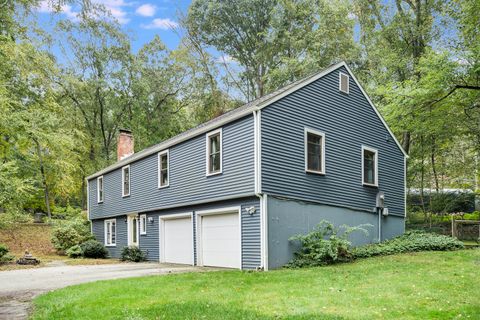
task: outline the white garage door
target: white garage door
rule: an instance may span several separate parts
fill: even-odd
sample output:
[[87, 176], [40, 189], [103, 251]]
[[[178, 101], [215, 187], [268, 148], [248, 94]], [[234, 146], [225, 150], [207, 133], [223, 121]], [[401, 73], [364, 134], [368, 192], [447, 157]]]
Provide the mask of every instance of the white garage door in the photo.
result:
[[185, 264], [192, 264], [193, 260], [193, 245], [192, 224], [190, 216], [185, 218], [167, 219], [163, 220], [163, 237], [161, 237], [163, 244], [161, 247], [164, 251], [163, 258], [163, 262]]
[[212, 266], [232, 268], [240, 268], [241, 261], [240, 254], [240, 239], [239, 220], [238, 213], [230, 213], [226, 214], [205, 215], [201, 217], [201, 244], [202, 264], [205, 266]]

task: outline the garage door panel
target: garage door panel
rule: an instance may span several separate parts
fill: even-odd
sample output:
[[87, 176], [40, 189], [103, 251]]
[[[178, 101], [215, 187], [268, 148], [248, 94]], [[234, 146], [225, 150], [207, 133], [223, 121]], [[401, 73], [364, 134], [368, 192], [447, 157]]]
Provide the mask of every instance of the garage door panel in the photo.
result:
[[201, 239], [202, 261], [204, 266], [213, 266], [235, 268], [240, 268], [240, 239], [239, 220], [238, 213], [227, 213], [225, 214], [219, 214], [203, 216], [201, 226]]
[[164, 261], [169, 263], [192, 264], [193, 256], [193, 247], [192, 222], [190, 217], [186, 218], [170, 219], [164, 221], [164, 232], [163, 239], [164, 243], [163, 247], [164, 251]]

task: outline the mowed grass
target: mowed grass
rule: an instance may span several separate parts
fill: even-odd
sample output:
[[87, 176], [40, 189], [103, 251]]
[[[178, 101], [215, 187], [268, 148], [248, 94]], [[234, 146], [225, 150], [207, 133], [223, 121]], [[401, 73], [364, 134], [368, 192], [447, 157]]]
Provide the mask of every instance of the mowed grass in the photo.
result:
[[480, 250], [472, 249], [453, 252], [424, 252], [366, 259], [348, 264], [298, 270], [283, 270], [264, 272], [250, 272], [228, 271], [143, 277], [83, 284], [48, 293], [35, 299], [33, 319], [277, 319], [480, 319]]

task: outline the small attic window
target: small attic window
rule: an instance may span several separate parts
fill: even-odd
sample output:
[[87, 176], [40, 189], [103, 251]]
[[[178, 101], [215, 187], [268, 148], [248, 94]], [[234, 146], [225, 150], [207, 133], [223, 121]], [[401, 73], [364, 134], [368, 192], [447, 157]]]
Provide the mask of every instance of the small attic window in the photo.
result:
[[341, 72], [339, 74], [339, 90], [344, 93], [349, 94], [349, 75]]

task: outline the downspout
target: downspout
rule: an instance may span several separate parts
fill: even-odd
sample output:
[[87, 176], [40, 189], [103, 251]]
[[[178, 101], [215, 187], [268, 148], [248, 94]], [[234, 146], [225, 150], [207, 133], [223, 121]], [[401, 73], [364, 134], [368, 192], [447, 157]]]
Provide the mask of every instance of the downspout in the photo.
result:
[[254, 173], [255, 177], [254, 182], [255, 195], [259, 198], [260, 208], [260, 226], [261, 264], [259, 269], [267, 271], [268, 269], [268, 261], [267, 228], [267, 216], [266, 212], [267, 208], [267, 195], [262, 193], [261, 162], [261, 110], [259, 108], [253, 111], [254, 123]]

